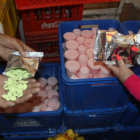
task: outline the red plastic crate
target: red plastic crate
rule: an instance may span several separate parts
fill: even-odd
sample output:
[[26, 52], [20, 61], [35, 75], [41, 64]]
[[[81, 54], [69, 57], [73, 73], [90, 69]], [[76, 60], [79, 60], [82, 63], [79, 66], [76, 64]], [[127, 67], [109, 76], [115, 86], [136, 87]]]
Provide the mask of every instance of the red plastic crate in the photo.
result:
[[67, 6], [55, 7], [45, 8], [30, 10], [26, 10], [21, 12], [21, 14], [23, 25], [25, 36], [32, 35], [38, 35], [45, 34], [49, 32], [50, 33], [54, 33], [54, 34], [58, 33], [58, 26], [59, 22], [63, 21], [80, 20], [82, 19], [83, 5], [76, 5], [72, 6]]
[[58, 33], [51, 33], [53, 34], [49, 33], [45, 33], [47, 34], [43, 34], [39, 35], [41, 34], [37, 35], [25, 35], [26, 42], [28, 42], [30, 44], [38, 43], [43, 42], [58, 40]]
[[16, 2], [16, 6], [18, 10], [22, 10], [35, 9], [39, 8], [52, 7], [59, 6], [74, 5], [84, 4], [93, 3], [97, 3], [110, 2], [121, 1], [119, 0], [15, 0]]
[[54, 40], [53, 39], [49, 41], [41, 41], [37, 43], [36, 44], [33, 40], [32, 42], [30, 41], [28, 42], [27, 40], [26, 43], [28, 45], [35, 50], [40, 52], [44, 52], [44, 56], [41, 62], [45, 63], [52, 62], [59, 62], [59, 46], [58, 39]]

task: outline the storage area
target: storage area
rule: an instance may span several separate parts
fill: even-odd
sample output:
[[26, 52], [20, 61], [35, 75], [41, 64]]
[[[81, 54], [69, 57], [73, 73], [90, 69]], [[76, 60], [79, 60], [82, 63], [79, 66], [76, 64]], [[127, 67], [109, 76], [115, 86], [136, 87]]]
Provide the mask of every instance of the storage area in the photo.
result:
[[[139, 11], [139, 3], [131, 0], [41, 0], [1, 0], [0, 3], [0, 140], [140, 140], [140, 92], [139, 94], [140, 73], [140, 20], [131, 20], [126, 10], [130, 5], [134, 8], [130, 3], [134, 4], [136, 8], [130, 15], [135, 12]], [[6, 72], [10, 70], [24, 70], [30, 74], [29, 78], [21, 79], [24, 74], [15, 82], [22, 81], [19, 87], [24, 87], [26, 82], [26, 89], [22, 91], [24, 102], [20, 101], [22, 97], [12, 101], [13, 94], [18, 91], [12, 91], [12, 95], [8, 98], [4, 98], [9, 92], [6, 85], [9, 81], [14, 85], [12, 80], [17, 78], [18, 74], [10, 81], [10, 77]], [[14, 102], [14, 104], [3, 109], [1, 102], [5, 103], [8, 101]], [[29, 94], [33, 95], [29, 99], [23, 96]], [[7, 40], [1, 40], [1, 37], [7, 35]], [[14, 51], [19, 51], [20, 55], [13, 54]], [[21, 52], [26, 51], [25, 57]], [[4, 56], [9, 59], [3, 60]], [[11, 62], [10, 66], [6, 61]], [[134, 19], [139, 16], [134, 15]], [[18, 89], [18, 84], [14, 86]], [[38, 92], [33, 93], [38, 88]], [[43, 52], [43, 57], [40, 56]], [[111, 69], [110, 65], [114, 66]], [[40, 52], [40, 54], [35, 53]], [[137, 93], [132, 92], [137, 91]]]

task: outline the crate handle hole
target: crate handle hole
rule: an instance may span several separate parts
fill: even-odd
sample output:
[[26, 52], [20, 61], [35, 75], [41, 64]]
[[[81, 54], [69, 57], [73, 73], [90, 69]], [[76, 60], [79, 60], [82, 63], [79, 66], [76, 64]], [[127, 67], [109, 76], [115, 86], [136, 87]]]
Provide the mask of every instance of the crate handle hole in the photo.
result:
[[80, 25], [79, 28], [80, 29], [93, 28], [98, 28], [100, 26], [98, 25]]

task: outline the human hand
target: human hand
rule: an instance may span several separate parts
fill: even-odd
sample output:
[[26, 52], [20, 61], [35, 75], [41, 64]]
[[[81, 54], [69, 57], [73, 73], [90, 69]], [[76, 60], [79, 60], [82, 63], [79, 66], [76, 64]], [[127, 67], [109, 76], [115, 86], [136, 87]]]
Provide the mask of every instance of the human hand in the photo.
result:
[[123, 84], [125, 80], [129, 77], [134, 74], [125, 64], [122, 59], [119, 55], [116, 55], [116, 58], [118, 63], [118, 67], [116, 66], [108, 65], [108, 66], [119, 80], [120, 80]]
[[15, 38], [5, 34], [0, 34], [0, 51], [1, 49], [0, 53], [0, 57], [7, 61], [10, 54], [15, 51], [19, 51], [22, 56], [25, 56], [25, 51], [36, 51], [34, 50], [27, 45], [25, 44], [21, 41]]
[[133, 45], [131, 48], [131, 51], [136, 53], [140, 54], [140, 47], [137, 47]]
[[5, 91], [3, 87], [4, 87], [4, 82], [8, 80], [8, 77], [4, 75], [0, 75], [0, 107], [2, 108], [6, 108], [16, 105], [14, 104], [22, 103], [26, 101], [32, 97], [32, 95], [40, 91], [40, 83], [36, 82], [36, 80], [32, 78], [33, 79], [27, 79], [28, 83], [28, 85], [27, 89], [23, 92], [23, 96], [17, 99], [15, 102], [11, 101], [6, 101], [6, 100], [2, 98], [2, 95], [7, 93], [7, 91]]

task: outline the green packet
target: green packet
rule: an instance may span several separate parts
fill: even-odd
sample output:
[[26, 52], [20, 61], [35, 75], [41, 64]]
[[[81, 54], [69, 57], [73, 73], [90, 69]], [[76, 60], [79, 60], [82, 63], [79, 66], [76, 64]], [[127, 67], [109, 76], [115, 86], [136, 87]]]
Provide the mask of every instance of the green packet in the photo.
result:
[[27, 87], [28, 81], [24, 79], [26, 79], [34, 76], [36, 71], [38, 68], [39, 62], [42, 57], [43, 57], [43, 53], [41, 52], [26, 52], [26, 57], [21, 57], [18, 52], [13, 52], [9, 58], [9, 61], [8, 61], [6, 69], [4, 73], [7, 77], [8, 75], [8, 81], [5, 81], [4, 84], [4, 90], [8, 92], [7, 93], [2, 95], [3, 98], [8, 101], [14, 101], [18, 98], [22, 97], [23, 95], [23, 91], [27, 89]]

